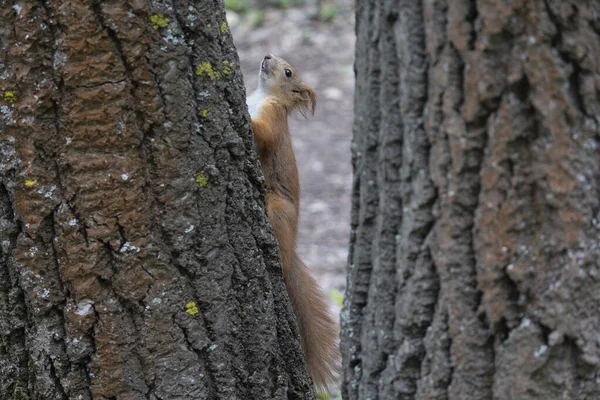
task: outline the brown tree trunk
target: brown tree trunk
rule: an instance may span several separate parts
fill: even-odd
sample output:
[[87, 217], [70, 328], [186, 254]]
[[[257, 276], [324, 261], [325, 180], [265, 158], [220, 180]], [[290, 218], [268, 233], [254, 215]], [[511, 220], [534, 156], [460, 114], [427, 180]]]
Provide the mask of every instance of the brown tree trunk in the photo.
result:
[[239, 64], [220, 2], [104, 1], [0, 1], [0, 339], [0, 399], [305, 399], [313, 396], [298, 342], [297, 330], [282, 281], [277, 245], [265, 215], [263, 180], [252, 145]]
[[357, 2], [356, 96], [353, 152], [355, 172], [347, 296], [342, 314], [342, 348], [344, 356], [344, 399], [600, 399], [600, 212], [600, 4], [596, 1], [533, 0], [529, 1], [400, 1], [368, 0]]

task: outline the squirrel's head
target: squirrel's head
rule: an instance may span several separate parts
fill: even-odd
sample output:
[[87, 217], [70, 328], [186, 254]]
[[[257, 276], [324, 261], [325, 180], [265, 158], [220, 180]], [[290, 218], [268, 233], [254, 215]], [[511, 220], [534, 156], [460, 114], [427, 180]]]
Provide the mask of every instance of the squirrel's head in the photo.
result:
[[267, 54], [263, 59], [260, 66], [259, 75], [259, 88], [265, 91], [267, 95], [271, 95], [275, 96], [282, 101], [288, 110], [298, 109], [305, 117], [309, 111], [313, 115], [316, 105], [317, 97], [313, 89], [301, 80], [293, 67], [284, 60], [272, 54]]

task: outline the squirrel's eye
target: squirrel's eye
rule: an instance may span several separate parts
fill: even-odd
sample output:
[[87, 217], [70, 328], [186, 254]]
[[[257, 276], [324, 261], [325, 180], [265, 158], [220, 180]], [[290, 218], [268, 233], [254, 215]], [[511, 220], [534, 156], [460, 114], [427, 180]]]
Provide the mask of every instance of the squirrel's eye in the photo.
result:
[[284, 71], [287, 78], [288, 76], [288, 78], [292, 76], [292, 71], [290, 69], [285, 69]]

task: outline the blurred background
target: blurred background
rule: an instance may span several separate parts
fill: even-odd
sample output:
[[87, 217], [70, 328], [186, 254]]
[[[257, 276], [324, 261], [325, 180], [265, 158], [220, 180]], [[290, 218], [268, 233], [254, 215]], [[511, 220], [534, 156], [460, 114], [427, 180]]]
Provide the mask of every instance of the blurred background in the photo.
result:
[[341, 306], [340, 296], [345, 286], [345, 268], [348, 250], [352, 172], [350, 150], [353, 115], [354, 74], [353, 70], [355, 37], [354, 26], [354, 0], [226, 0], [227, 17], [239, 56], [248, 95], [256, 88], [259, 65], [265, 54], [272, 53], [285, 59], [297, 70], [302, 79], [314, 89], [319, 97], [314, 118], [305, 119], [299, 114], [290, 117], [290, 129], [300, 175], [301, 203], [298, 252], [326, 292], [333, 298], [338, 314]]

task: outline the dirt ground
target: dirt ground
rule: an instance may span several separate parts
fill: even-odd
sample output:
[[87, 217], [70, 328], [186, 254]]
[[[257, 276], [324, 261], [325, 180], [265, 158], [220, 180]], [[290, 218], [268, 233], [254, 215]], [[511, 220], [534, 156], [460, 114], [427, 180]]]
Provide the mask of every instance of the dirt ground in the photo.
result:
[[345, 266], [347, 261], [350, 213], [350, 198], [352, 175], [350, 148], [352, 131], [354, 76], [353, 68], [354, 56], [354, 17], [351, 5], [341, 5], [338, 1], [338, 13], [332, 21], [324, 22], [311, 18], [310, 7], [266, 10], [261, 24], [253, 27], [249, 19], [228, 10], [228, 19], [239, 55], [248, 93], [252, 92], [256, 87], [259, 64], [266, 53], [273, 53], [285, 59], [294, 66], [304, 81], [314, 88], [319, 97], [315, 116], [306, 120], [300, 115], [290, 117], [290, 126], [294, 148], [300, 173], [301, 195], [301, 208], [298, 250], [301, 257], [312, 271], [325, 291], [329, 292], [333, 289], [343, 292], [345, 285]]

